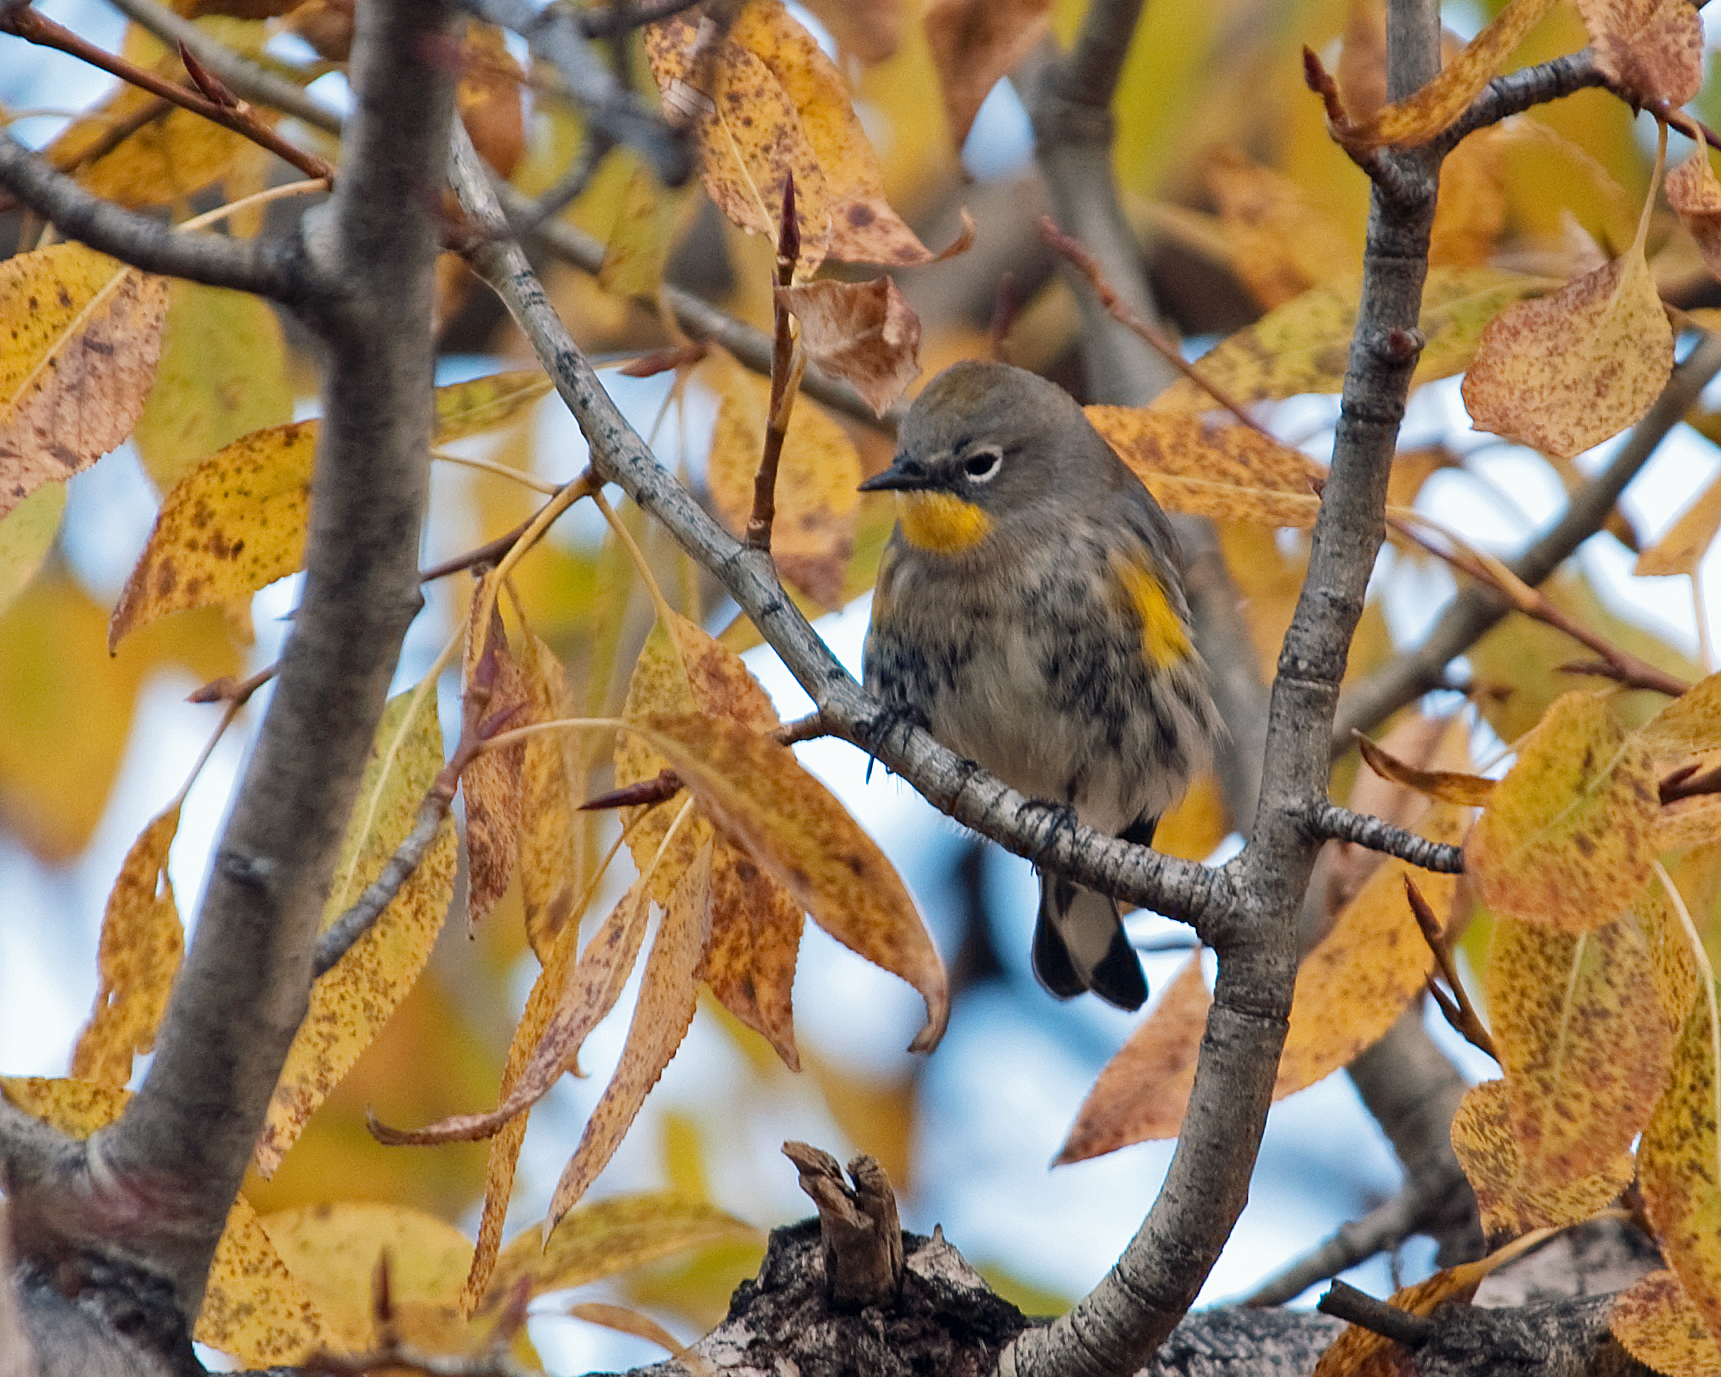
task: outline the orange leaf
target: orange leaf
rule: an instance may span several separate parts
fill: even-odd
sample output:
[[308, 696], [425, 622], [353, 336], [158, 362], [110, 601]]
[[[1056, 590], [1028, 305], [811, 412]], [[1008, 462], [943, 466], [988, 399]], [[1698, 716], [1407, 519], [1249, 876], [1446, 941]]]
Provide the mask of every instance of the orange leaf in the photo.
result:
[[792, 993], [804, 918], [802, 906], [786, 889], [725, 838], [716, 838], [712, 872], [712, 932], [706, 958], [705, 979], [712, 992], [733, 1015], [765, 1037], [791, 1071], [801, 1069], [793, 1037]]
[[1185, 963], [1146, 1018], [1102, 1071], [1087, 1096], [1056, 1160], [1059, 1164], [1085, 1160], [1137, 1142], [1178, 1136], [1193, 1081], [1196, 1058], [1211, 1003], [1198, 952]]
[[974, 119], [992, 88], [1012, 71], [1048, 31], [1051, 15], [1051, 0], [933, 0], [922, 21], [940, 82], [953, 143], [959, 150], [965, 142]]
[[801, 324], [800, 340], [809, 357], [826, 373], [850, 383], [880, 417], [920, 372], [919, 355], [921, 324], [888, 275], [865, 283], [847, 283], [829, 279], [776, 289], [778, 296]]
[[943, 965], [899, 876], [882, 853], [836, 799], [777, 742], [727, 718], [652, 715], [630, 727], [662, 754], [721, 832], [778, 881], [829, 934], [867, 960], [903, 978], [924, 997], [928, 1021], [911, 1043], [911, 1051], [929, 1051], [941, 1037], [948, 1018], [948, 991]]
[[1406, 785], [1432, 798], [1463, 806], [1485, 806], [1492, 795], [1496, 781], [1475, 775], [1448, 771], [1433, 771], [1421, 769], [1399, 759], [1379, 745], [1359, 735], [1356, 739], [1361, 755], [1375, 773], [1385, 779]]
[[1633, 1177], [1633, 1161], [1627, 1152], [1587, 1176], [1558, 1184], [1547, 1181], [1524, 1163], [1512, 1125], [1508, 1091], [1504, 1080], [1492, 1080], [1470, 1088], [1463, 1097], [1452, 1124], [1452, 1146], [1477, 1197], [1485, 1236], [1493, 1244], [1540, 1227], [1559, 1227], [1587, 1219], [1618, 1195]]
[[72, 1061], [73, 1077], [122, 1088], [131, 1078], [133, 1057], [151, 1050], [184, 949], [184, 932], [167, 873], [168, 854], [179, 825], [180, 805], [178, 800], [148, 824], [129, 850], [106, 905], [98, 955], [99, 984], [94, 1013], [79, 1039]]
[[620, 1061], [611, 1080], [593, 1110], [577, 1148], [557, 1184], [545, 1222], [546, 1239], [610, 1159], [653, 1086], [679, 1046], [695, 1013], [703, 956], [710, 935], [711, 848], [708, 843], [671, 894], [642, 975], [640, 992]]
[[0, 261], [0, 329], [9, 341], [0, 362], [0, 517], [41, 485], [82, 471], [122, 441], [136, 424], [154, 380], [169, 295], [167, 279], [141, 274], [78, 243], [67, 242]]
[[1517, 763], [1498, 785], [1465, 845], [1466, 871], [1483, 902], [1496, 911], [1577, 934], [1611, 923], [1634, 901], [1651, 874], [1658, 797], [1648, 752], [1597, 698], [1574, 691], [1555, 701], [1540, 725], [1521, 742]]

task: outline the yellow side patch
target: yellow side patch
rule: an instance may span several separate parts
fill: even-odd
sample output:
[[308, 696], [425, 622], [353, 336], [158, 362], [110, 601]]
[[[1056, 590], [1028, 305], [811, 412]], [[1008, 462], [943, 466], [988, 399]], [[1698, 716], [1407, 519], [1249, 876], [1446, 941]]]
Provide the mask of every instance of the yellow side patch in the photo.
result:
[[1188, 658], [1192, 649], [1187, 632], [1167, 596], [1160, 580], [1151, 570], [1136, 565], [1126, 557], [1114, 554], [1109, 563], [1134, 604], [1142, 625], [1143, 654], [1150, 665], [1159, 667]]
[[897, 493], [904, 538], [915, 548], [944, 555], [954, 555], [967, 550], [985, 538], [992, 529], [992, 521], [979, 507], [946, 493], [918, 491]]

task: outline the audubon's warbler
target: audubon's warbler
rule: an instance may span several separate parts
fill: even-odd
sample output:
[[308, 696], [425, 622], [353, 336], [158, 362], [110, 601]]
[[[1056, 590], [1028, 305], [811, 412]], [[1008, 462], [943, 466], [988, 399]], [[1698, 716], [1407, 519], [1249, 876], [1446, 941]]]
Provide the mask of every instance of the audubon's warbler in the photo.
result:
[[[1025, 794], [1071, 808], [1080, 823], [1146, 845], [1162, 812], [1180, 797], [1222, 728], [1191, 638], [1176, 538], [1162, 509], [1061, 388], [1029, 372], [1002, 364], [970, 361], [949, 368], [925, 387], [903, 421], [892, 466], [860, 486], [897, 492], [901, 515], [880, 567], [864, 656], [864, 683], [888, 708], [925, 725], [937, 739]], [[1091, 990], [1113, 1005], [1134, 1010], [1146, 999], [1147, 987], [1114, 900], [1044, 871], [1032, 963], [1042, 985], [1061, 999]]]

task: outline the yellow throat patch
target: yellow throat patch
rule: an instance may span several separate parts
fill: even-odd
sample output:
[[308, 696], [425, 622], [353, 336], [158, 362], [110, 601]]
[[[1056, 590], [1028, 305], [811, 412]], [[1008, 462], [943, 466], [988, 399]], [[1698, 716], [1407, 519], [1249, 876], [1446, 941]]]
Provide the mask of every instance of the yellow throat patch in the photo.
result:
[[900, 520], [905, 538], [916, 549], [944, 555], [954, 555], [968, 550], [986, 537], [992, 529], [992, 521], [981, 508], [947, 493], [923, 491], [897, 493]]
[[1155, 573], [1132, 562], [1125, 556], [1113, 554], [1110, 561], [1113, 570], [1129, 596], [1141, 620], [1143, 653], [1148, 663], [1156, 669], [1188, 658], [1192, 652], [1188, 635]]

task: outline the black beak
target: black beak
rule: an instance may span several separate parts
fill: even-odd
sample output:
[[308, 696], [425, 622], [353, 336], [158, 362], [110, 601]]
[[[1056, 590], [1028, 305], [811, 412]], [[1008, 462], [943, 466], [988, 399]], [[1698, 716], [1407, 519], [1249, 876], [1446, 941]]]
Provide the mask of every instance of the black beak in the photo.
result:
[[891, 466], [859, 484], [858, 490], [863, 492], [882, 491], [909, 491], [923, 489], [930, 485], [930, 476], [918, 461], [898, 458]]

